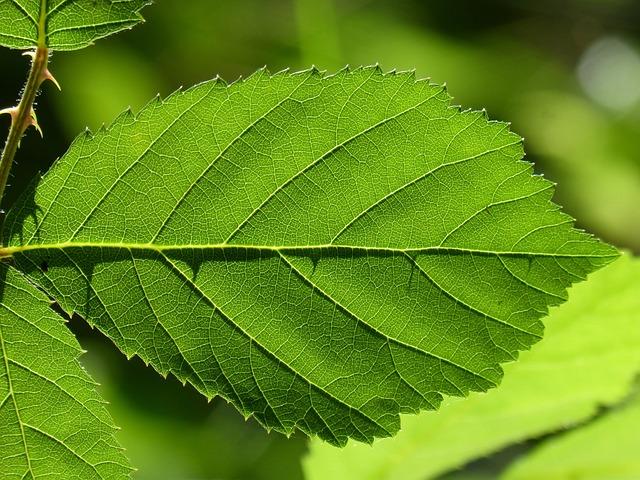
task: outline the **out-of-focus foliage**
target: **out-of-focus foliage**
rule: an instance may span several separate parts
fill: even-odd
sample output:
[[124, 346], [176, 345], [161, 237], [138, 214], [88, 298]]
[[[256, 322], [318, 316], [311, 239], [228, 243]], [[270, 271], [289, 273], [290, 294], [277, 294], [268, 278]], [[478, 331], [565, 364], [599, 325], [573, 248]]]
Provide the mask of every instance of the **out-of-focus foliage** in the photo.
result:
[[591, 424], [547, 441], [522, 460], [517, 462], [505, 472], [504, 480], [535, 480], [543, 478], [549, 480], [637, 480], [640, 474], [640, 399], [637, 395], [619, 409], [608, 413]]
[[[417, 68], [417, 76], [448, 83], [456, 103], [478, 108], [486, 107], [491, 117], [513, 119], [513, 129], [524, 136], [528, 159], [535, 162], [535, 169], [560, 184], [556, 198], [586, 228], [610, 242], [640, 252], [640, 107], [633, 93], [640, 83], [634, 68], [640, 49], [640, 4], [634, 0], [487, 0], [241, 0], [233, 2], [162, 0], [144, 10], [147, 23], [80, 52], [54, 54], [51, 68], [65, 90], [58, 96], [48, 85], [38, 100], [38, 114], [46, 139], [31, 134], [23, 140], [7, 204], [38, 170], [43, 170], [68, 147], [70, 140], [87, 125], [95, 129], [129, 105], [138, 108], [158, 92], [165, 95], [177, 88], [220, 75], [230, 80], [267, 64], [271, 70], [308, 68], [310, 63], [334, 71], [348, 63], [353, 66], [379, 62], [383, 68]], [[188, 395], [173, 383], [156, 382], [150, 369], [132, 368], [119, 357], [93, 355], [91, 366], [106, 384], [111, 377], [116, 383], [102, 392], [113, 402], [113, 414], [118, 425], [133, 425], [119, 435], [140, 471], [137, 478], [295, 478], [301, 475], [297, 458], [304, 449], [303, 440], [265, 434], [251, 423], [244, 424], [223, 402], [215, 401], [211, 407], [193, 395]], [[12, 105], [24, 79], [28, 64], [17, 52], [0, 51], [0, 105]], [[91, 351], [100, 338], [84, 331]], [[175, 437], [180, 438], [176, 455], [167, 455]], [[191, 412], [176, 422], [167, 417], [183, 411]], [[0, 132], [7, 132], [8, 118], [0, 118]]]

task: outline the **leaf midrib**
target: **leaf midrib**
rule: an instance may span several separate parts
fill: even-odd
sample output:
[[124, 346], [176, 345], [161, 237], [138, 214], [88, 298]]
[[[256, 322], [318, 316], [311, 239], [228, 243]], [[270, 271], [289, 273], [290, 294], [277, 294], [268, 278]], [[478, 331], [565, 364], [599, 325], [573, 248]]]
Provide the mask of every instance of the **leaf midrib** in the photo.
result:
[[38, 31], [38, 47], [42, 48], [46, 48], [47, 44], [47, 38], [46, 25], [48, 13], [47, 10], [48, 5], [48, 0], [40, 0], [40, 9], [37, 27]]
[[618, 253], [602, 254], [575, 254], [556, 252], [517, 251], [504, 251], [454, 247], [433, 246], [409, 248], [335, 244], [281, 245], [229, 244], [230, 243], [172, 244], [138, 243], [83, 241], [85, 242], [38, 243], [15, 246], [7, 246], [0, 249], [0, 259], [34, 251], [80, 249], [101, 249], [145, 251], [160, 253], [186, 251], [245, 251], [283, 253], [319, 253], [333, 254], [346, 253], [381, 254], [392, 255], [440, 253], [445, 254], [474, 254], [496, 256], [574, 258], [587, 258], [602, 259], [619, 257]]
[[[381, 335], [388, 341], [392, 341], [406, 348], [413, 349], [432, 357], [450, 364], [484, 380], [489, 382], [493, 382], [479, 373], [469, 369], [449, 359], [437, 355], [433, 352], [411, 345], [397, 338], [388, 335], [369, 325], [352, 312], [346, 307], [337, 302], [331, 295], [324, 291], [316, 285], [315, 287], [327, 298], [337, 306], [342, 309], [350, 316], [354, 318], [359, 322], [373, 329], [376, 333]], [[427, 272], [416, 263], [414, 258], [409, 254], [407, 250], [394, 250], [394, 253], [405, 257], [436, 287], [441, 290], [444, 294], [449, 296], [456, 302], [472, 310], [485, 317], [519, 331], [528, 335], [539, 336], [533, 332], [525, 330], [480, 310], [459, 299], [428, 275]], [[239, 247], [234, 245], [222, 244], [225, 250], [243, 250], [247, 251], [256, 248], [263, 248], [271, 253], [275, 253], [282, 259], [299, 275], [306, 281], [312, 283], [311, 279], [304, 275], [287, 260], [286, 255], [300, 250], [290, 247], [262, 247], [250, 246], [250, 248]], [[153, 252], [158, 254], [173, 266], [177, 268], [167, 255], [172, 249], [151, 248], [145, 249], [143, 245], [138, 245], [140, 251], [146, 251]], [[118, 248], [130, 253], [135, 268], [135, 257], [131, 246], [118, 245]], [[64, 248], [60, 249], [73, 265], [79, 268], [73, 258], [68, 255]], [[124, 338], [117, 324], [111, 319], [123, 341]], [[172, 338], [182, 357], [188, 361], [173, 338]], [[320, 246], [329, 249], [338, 250], [335, 245]], [[171, 335], [159, 321], [159, 317], [154, 312], [154, 315], [164, 330], [171, 336]], [[93, 291], [103, 305], [104, 305], [97, 292]], [[225, 314], [224, 316], [233, 322], [233, 319]], [[352, 252], [356, 247], [347, 247]], [[37, 265], [28, 259], [36, 269]], [[50, 250], [53, 248], [49, 247], [44, 250]], [[78, 248], [74, 243], [72, 246]], [[181, 275], [185, 274], [180, 270]], [[200, 377], [199, 381], [204, 382]], [[98, 247], [102, 250], [103, 246]], [[91, 282], [87, 279], [90, 286]], [[142, 281], [139, 282], [142, 287]], [[0, 248], [0, 256], [2, 251]], [[199, 287], [196, 288], [200, 291]], [[217, 306], [215, 308], [219, 310]]]

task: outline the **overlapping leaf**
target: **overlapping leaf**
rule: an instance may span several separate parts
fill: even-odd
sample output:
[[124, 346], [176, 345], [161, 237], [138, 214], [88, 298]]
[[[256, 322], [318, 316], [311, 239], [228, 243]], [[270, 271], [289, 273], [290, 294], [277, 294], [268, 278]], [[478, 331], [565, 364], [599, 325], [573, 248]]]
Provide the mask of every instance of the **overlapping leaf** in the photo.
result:
[[143, 20], [139, 12], [150, 0], [0, 0], [0, 44], [12, 48], [24, 49], [39, 46], [45, 46], [54, 50], [76, 50], [90, 45], [97, 40], [120, 31], [131, 28]]
[[130, 468], [127, 460], [113, 435], [115, 429], [92, 380], [79, 364], [80, 347], [60, 317], [51, 310], [49, 300], [14, 269], [3, 265], [0, 269], [1, 287], [0, 304], [0, 479], [107, 479], [113, 480], [129, 478]]
[[[517, 363], [505, 367], [505, 378], [499, 389], [465, 399], [449, 399], [436, 414], [404, 419], [402, 431], [395, 438], [378, 441], [373, 447], [352, 444], [341, 450], [316, 441], [312, 442], [310, 452], [304, 463], [307, 480], [330, 478], [337, 480], [343, 479], [416, 480], [434, 478], [515, 443], [546, 434], [586, 420], [597, 412], [599, 408], [616, 404], [626, 397], [640, 369], [640, 296], [636, 293], [640, 282], [640, 260], [623, 257], [571, 291], [569, 302], [552, 311], [546, 322], [548, 327], [544, 341], [529, 352], [525, 352]], [[552, 478], [547, 475], [540, 474], [530, 478]]]
[[505, 472], [502, 478], [506, 480], [536, 480], [542, 478], [550, 480], [635, 480], [640, 478], [640, 424], [640, 398], [636, 396], [627, 405], [607, 413], [590, 424], [544, 442], [530, 454], [519, 460]]
[[365, 441], [394, 433], [399, 427], [399, 413], [436, 408], [444, 395], [461, 395], [494, 387], [501, 379], [500, 363], [512, 360], [540, 338], [546, 307], [565, 300], [565, 288], [618, 255], [615, 250], [572, 228], [572, 221], [550, 202], [553, 187], [522, 161], [522, 141], [503, 124], [488, 121], [484, 113], [456, 110], [443, 89], [405, 74], [384, 75], [375, 67], [326, 77], [314, 71], [270, 76], [264, 71], [231, 86], [215, 80], [151, 103], [138, 115], [124, 114], [107, 130], [79, 137], [70, 150], [12, 212], [5, 225], [3, 255], [12, 255], [18, 266], [68, 310], [76, 311], [107, 334], [125, 354], [140, 356], [163, 374], [173, 373], [208, 396], [223, 395], [247, 415], [252, 414], [267, 426], [289, 434], [296, 427], [341, 446], [350, 437]]

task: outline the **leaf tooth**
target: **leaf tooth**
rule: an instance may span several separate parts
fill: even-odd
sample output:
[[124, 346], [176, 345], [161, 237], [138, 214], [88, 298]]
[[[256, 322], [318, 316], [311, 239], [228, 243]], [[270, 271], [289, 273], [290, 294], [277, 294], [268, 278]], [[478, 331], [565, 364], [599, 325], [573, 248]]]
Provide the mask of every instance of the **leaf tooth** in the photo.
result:
[[271, 73], [266, 64], [256, 70], [256, 72], [255, 72], [248, 77], [249, 78], [253, 77], [253, 76], [258, 74], [262, 75], [266, 75], [267, 77], [271, 76]]
[[109, 123], [103, 123], [98, 129], [94, 136], [97, 135], [103, 135], [118, 127], [123, 126], [135, 120], [131, 107], [126, 107], [128, 108], [119, 113], [117, 117], [113, 121]]
[[228, 82], [228, 87], [232, 87], [239, 86], [244, 84], [246, 80], [246, 78], [241, 75], [235, 80], [230, 82]]
[[280, 70], [273, 74], [271, 78], [283, 76], [290, 76], [292, 75], [289, 67], [287, 67], [285, 68]]
[[310, 69], [308, 71], [311, 77], [312, 76], [323, 76], [321, 70], [317, 68], [317, 66], [316, 65], [312, 65]]
[[[432, 81], [431, 77], [421, 77], [423, 78], [419, 78], [415, 79], [415, 84], [420, 84], [425, 83], [429, 86], [435, 88], [440, 88], [440, 85], [437, 84], [433, 82]], [[414, 75], [414, 79], [415, 77], [415, 71], [413, 71]]]
[[149, 107], [154, 107], [162, 105], [172, 98], [173, 96], [181, 94], [183, 91], [183, 87], [181, 84], [177, 89], [170, 93], [167, 97], [163, 99], [162, 95], [158, 92], [151, 100], [141, 111], [145, 110]]
[[65, 308], [65, 307], [62, 303], [54, 302], [57, 303], [60, 308], [67, 316], [67, 322], [70, 320], [75, 313], [75, 310], [72, 308]]
[[405, 78], [414, 83], [423, 82], [425, 79], [416, 80], [416, 73], [415, 69], [399, 70], [395, 69], [390, 71], [386, 74], [397, 78], [398, 79], [405, 79]]
[[242, 79], [241, 83], [245, 83], [260, 82], [263, 78], [270, 79], [271, 75], [266, 65], [264, 65], [251, 74], [245, 78], [239, 77]]
[[332, 75], [331, 76], [335, 77], [344, 76], [349, 73], [350, 69], [349, 63], [344, 66], [335, 73]]
[[217, 87], [227, 88], [227, 83], [223, 78], [218, 75], [217, 74], [215, 78], [210, 81]]
[[356, 73], [361, 73], [369, 71], [374, 69], [374, 66], [372, 65], [360, 65], [356, 67], [351, 69], [351, 73], [355, 74]]

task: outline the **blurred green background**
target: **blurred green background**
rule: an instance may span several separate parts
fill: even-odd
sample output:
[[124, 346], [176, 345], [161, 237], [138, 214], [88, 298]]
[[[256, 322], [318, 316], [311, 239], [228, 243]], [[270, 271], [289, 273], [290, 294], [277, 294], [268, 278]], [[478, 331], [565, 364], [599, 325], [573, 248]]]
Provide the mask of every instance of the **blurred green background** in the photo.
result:
[[[186, 87], [219, 75], [230, 82], [265, 65], [272, 71], [309, 68], [312, 64], [331, 73], [343, 67], [379, 63], [384, 70], [415, 69], [418, 77], [429, 77], [436, 83], [446, 83], [457, 104], [472, 108], [486, 108], [491, 118], [512, 121], [512, 128], [525, 138], [529, 161], [534, 161], [536, 171], [559, 184], [555, 198], [577, 220], [579, 226], [620, 247], [640, 253], [640, 2], [634, 0], [240, 0], [232, 2], [205, 0], [158, 0], [144, 11], [147, 23], [82, 51], [54, 55], [51, 68], [63, 87], [61, 94], [48, 84], [38, 100], [38, 115], [45, 134], [44, 140], [32, 133], [24, 139], [3, 208], [9, 207], [26, 183], [64, 153], [74, 136], [87, 127], [95, 130], [129, 106], [137, 110], [158, 93], [165, 96], [181, 86]], [[72, 326], [89, 352], [82, 360], [102, 384], [116, 422], [124, 428], [119, 437], [138, 469], [137, 479], [301, 479], [300, 459], [307, 447], [303, 434], [287, 439], [276, 433], [268, 433], [217, 398], [209, 404], [190, 387], [162, 379], [136, 359], [129, 363], [103, 338], [73, 318]], [[29, 66], [19, 52], [2, 50], [0, 54], [0, 106], [14, 104]], [[503, 452], [492, 461], [506, 462], [512, 454]], [[7, 132], [9, 121], [2, 117], [0, 131]], [[466, 478], [483, 465], [471, 465]]]

